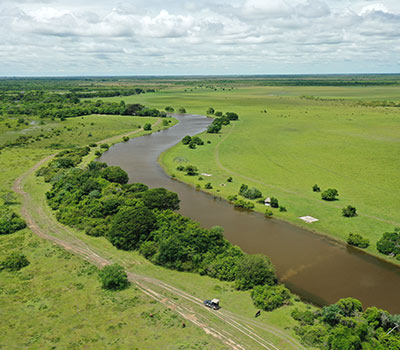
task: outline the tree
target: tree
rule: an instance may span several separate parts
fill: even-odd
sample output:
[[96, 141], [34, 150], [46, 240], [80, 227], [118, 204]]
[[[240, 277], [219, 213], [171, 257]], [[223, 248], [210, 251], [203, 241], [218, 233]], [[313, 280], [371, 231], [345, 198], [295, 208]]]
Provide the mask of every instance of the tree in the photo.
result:
[[251, 294], [254, 303], [257, 307], [262, 309], [266, 311], [271, 311], [282, 306], [290, 300], [291, 295], [289, 290], [283, 285], [273, 286], [264, 285], [264, 286], [258, 285], [260, 286], [255, 286]]
[[156, 227], [156, 218], [153, 212], [148, 208], [144, 206], [140, 206], [136, 207], [122, 207], [112, 220], [110, 230], [108, 234], [108, 238], [113, 245], [120, 249], [129, 250], [137, 249], [141, 243], [151, 238], [152, 236], [152, 232]]
[[205, 186], [206, 189], [212, 189], [213, 188], [211, 183], [209, 182], [210, 183], [206, 183]]
[[270, 206], [273, 208], [279, 208], [279, 203], [277, 198], [271, 197], [270, 200]]
[[356, 208], [350, 205], [348, 205], [348, 206], [342, 209], [342, 215], [346, 217], [353, 217], [357, 216], [356, 209]]
[[214, 108], [211, 107], [207, 109], [207, 115], [213, 115], [215, 111]]
[[190, 140], [189, 147], [191, 149], [196, 149], [196, 142], [192, 140], [191, 142]]
[[185, 168], [186, 174], [190, 176], [194, 176], [198, 174], [198, 170], [196, 166], [191, 165], [187, 165]]
[[4, 261], [0, 263], [0, 270], [2, 269], [6, 269], [10, 270], [15, 271], [22, 269], [24, 267], [28, 266], [30, 263], [26, 257], [26, 256], [20, 253], [13, 253], [7, 257]]
[[233, 180], [233, 178], [232, 177], [228, 177], [227, 182], [232, 182]]
[[275, 285], [277, 281], [277, 278], [275, 274], [275, 270], [269, 258], [263, 255], [246, 255], [242, 257], [242, 258], [237, 270], [236, 278], [235, 283], [236, 288], [240, 290], [247, 290], [252, 288], [257, 285]]
[[173, 192], [169, 191], [164, 188], [155, 188], [147, 191], [143, 193], [142, 199], [144, 203], [148, 208], [152, 209], [167, 210], [167, 209], [174, 210], [179, 210], [179, 203], [180, 201], [177, 194]]
[[186, 109], [184, 107], [180, 107], [178, 111], [181, 115], [182, 114], [186, 113]]
[[152, 126], [151, 123], [146, 123], [143, 128], [143, 130], [148, 131], [152, 130]]
[[186, 135], [182, 140], [182, 144], [187, 145], [190, 143], [192, 138], [190, 137], [192, 136]]
[[114, 183], [125, 184], [127, 183], [129, 179], [128, 175], [124, 170], [117, 166], [109, 166], [102, 171], [101, 176], [105, 179], [109, 181]]
[[388, 232], [384, 233], [380, 240], [377, 243], [377, 247], [378, 251], [386, 255], [393, 254], [395, 255], [400, 254], [400, 232], [393, 231], [395, 232]]
[[370, 243], [369, 239], [365, 238], [359, 234], [355, 233], [357, 234], [350, 233], [347, 239], [347, 243], [350, 245], [355, 246], [361, 248], [366, 248], [368, 247]]
[[170, 113], [173, 113], [174, 112], [174, 108], [170, 106], [166, 106], [168, 107], [165, 107], [165, 110]]
[[354, 298], [344, 298], [339, 300], [336, 304], [339, 308], [342, 315], [346, 317], [353, 317], [362, 312], [362, 303], [358, 300]]
[[197, 145], [204, 145], [204, 141], [199, 137], [198, 136], [194, 136], [191, 141], [195, 143]]
[[127, 275], [123, 267], [117, 264], [108, 265], [99, 271], [99, 277], [102, 284], [102, 288], [110, 290], [121, 290], [125, 288], [129, 285]]
[[321, 191], [319, 186], [316, 184], [314, 184], [312, 188], [313, 191], [316, 192], [320, 192]]
[[219, 133], [219, 132], [221, 129], [222, 128], [220, 124], [218, 124], [212, 123], [212, 125], [211, 123], [207, 129], [207, 133]]
[[324, 200], [329, 201], [333, 201], [337, 199], [336, 197], [339, 195], [337, 190], [335, 189], [327, 189], [327, 190], [321, 193], [321, 198]]
[[238, 115], [236, 113], [230, 112], [226, 112], [226, 116], [229, 120], [233, 120], [234, 121], [239, 119]]

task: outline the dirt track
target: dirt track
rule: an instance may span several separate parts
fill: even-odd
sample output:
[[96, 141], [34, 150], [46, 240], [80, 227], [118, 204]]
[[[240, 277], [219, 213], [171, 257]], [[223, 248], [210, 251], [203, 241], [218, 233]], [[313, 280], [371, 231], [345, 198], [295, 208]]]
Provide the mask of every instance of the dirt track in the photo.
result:
[[[170, 308], [187, 320], [200, 327], [207, 333], [219, 339], [231, 349], [241, 350], [247, 347], [271, 350], [281, 350], [282, 348], [265, 339], [261, 334], [268, 333], [280, 339], [279, 343], [284, 343], [286, 349], [305, 349], [296, 340], [280, 330], [249, 318], [240, 316], [226, 310], [213, 311], [204, 307], [201, 300], [196, 297], [159, 280], [127, 271], [129, 280], [137, 285], [145, 294]], [[99, 267], [112, 263], [111, 259], [107, 258], [106, 252], [101, 252], [95, 248], [91, 247], [73, 234], [69, 228], [59, 223], [51, 213], [46, 208], [37, 205], [30, 194], [24, 191], [24, 185], [28, 177], [32, 175], [38, 168], [55, 156], [51, 155], [39, 162], [16, 180], [13, 187], [14, 191], [22, 196], [22, 204], [21, 213], [31, 230], [40, 237], [54, 243], [94, 264]], [[244, 334], [246, 341], [246, 345], [241, 344]], [[240, 340], [237, 336], [240, 332], [242, 336]], [[108, 139], [99, 142], [112, 141]]]

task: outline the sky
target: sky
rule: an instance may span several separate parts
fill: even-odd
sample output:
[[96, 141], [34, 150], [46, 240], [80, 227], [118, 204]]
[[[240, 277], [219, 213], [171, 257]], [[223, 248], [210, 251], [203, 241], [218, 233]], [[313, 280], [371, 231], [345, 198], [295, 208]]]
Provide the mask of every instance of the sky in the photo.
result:
[[400, 0], [198, 0], [194, 1], [162, 0], [0, 0], [0, 76], [4, 76], [161, 75], [309, 74], [380, 73], [400, 73]]

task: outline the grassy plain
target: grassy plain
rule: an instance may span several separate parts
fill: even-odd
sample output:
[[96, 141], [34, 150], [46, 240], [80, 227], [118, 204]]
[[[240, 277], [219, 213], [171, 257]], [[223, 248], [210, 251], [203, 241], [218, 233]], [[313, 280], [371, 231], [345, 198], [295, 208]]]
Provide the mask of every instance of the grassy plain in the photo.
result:
[[[224, 128], [221, 134], [203, 134], [201, 138], [212, 143], [193, 150], [179, 144], [165, 153], [160, 161], [169, 174], [175, 174], [178, 179], [194, 185], [200, 184], [204, 190], [204, 182], [211, 182], [214, 188], [208, 192], [225, 197], [237, 193], [242, 183], [259, 188], [264, 195], [276, 197], [289, 211], [282, 213], [275, 209], [274, 216], [345, 241], [350, 232], [359, 233], [372, 240], [368, 252], [382, 256], [376, 251], [376, 242], [384, 232], [389, 231], [400, 224], [400, 164], [398, 160], [400, 153], [400, 108], [363, 107], [357, 101], [400, 101], [399, 86], [346, 87], [243, 87], [231, 89], [227, 86], [218, 88], [194, 87], [175, 87], [155, 93], [127, 98], [127, 103], [134, 101], [159, 108], [184, 106], [188, 113], [204, 114], [209, 106], [222, 111], [232, 111], [240, 114], [240, 120]], [[182, 163], [196, 165], [202, 173], [213, 174], [203, 182], [175, 170]], [[335, 188], [339, 191], [339, 200], [332, 202], [322, 201], [319, 193], [315, 193], [310, 189], [316, 182], [322, 189]], [[359, 215], [354, 218], [346, 218], [341, 215], [341, 209], [348, 205], [356, 206]], [[303, 223], [298, 217], [305, 215], [313, 216], [321, 220], [311, 225]], [[265, 206], [256, 204], [256, 211], [265, 212]], [[232, 184], [225, 181], [230, 175], [234, 178]], [[315, 96], [310, 99], [303, 96]]]

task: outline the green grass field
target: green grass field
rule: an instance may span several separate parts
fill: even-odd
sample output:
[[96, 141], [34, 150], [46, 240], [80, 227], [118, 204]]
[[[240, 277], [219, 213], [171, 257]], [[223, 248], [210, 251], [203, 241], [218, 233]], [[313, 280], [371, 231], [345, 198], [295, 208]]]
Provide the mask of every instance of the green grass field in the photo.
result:
[[[389, 87], [246, 87], [230, 90], [212, 90], [204, 88], [176, 88], [149, 95], [136, 96], [126, 99], [127, 103], [134, 101], [159, 108], [170, 105], [176, 108], [184, 106], [188, 113], [204, 113], [209, 106], [224, 112], [231, 111], [240, 114], [240, 120], [223, 129], [220, 135], [205, 134], [200, 137], [212, 142], [194, 150], [180, 144], [165, 153], [161, 161], [168, 173], [176, 175], [178, 179], [195, 185], [200, 184], [204, 189], [204, 183], [210, 181], [213, 186], [212, 193], [225, 197], [236, 193], [242, 183], [257, 187], [267, 196], [277, 197], [280, 203], [289, 210], [285, 213], [274, 210], [274, 216], [344, 241], [350, 232], [359, 233], [372, 240], [368, 251], [377, 255], [376, 242], [383, 233], [400, 225], [400, 166], [398, 159], [400, 152], [400, 108], [376, 108], [360, 106], [357, 101], [373, 101], [377, 100], [400, 101], [399, 87]], [[197, 166], [202, 172], [214, 175], [203, 181], [176, 171], [177, 159]], [[316, 182], [322, 189], [335, 188], [339, 191], [339, 200], [332, 202], [322, 201], [319, 193], [314, 193], [311, 188]], [[341, 217], [341, 209], [348, 205], [356, 206], [359, 215], [354, 218]], [[298, 216], [312, 215], [321, 221], [311, 225], [302, 223]], [[265, 206], [257, 204], [256, 209], [261, 212], [265, 211]], [[322, 99], [305, 99], [300, 96], [314, 96]], [[225, 181], [230, 175], [235, 180], [230, 184]]]

